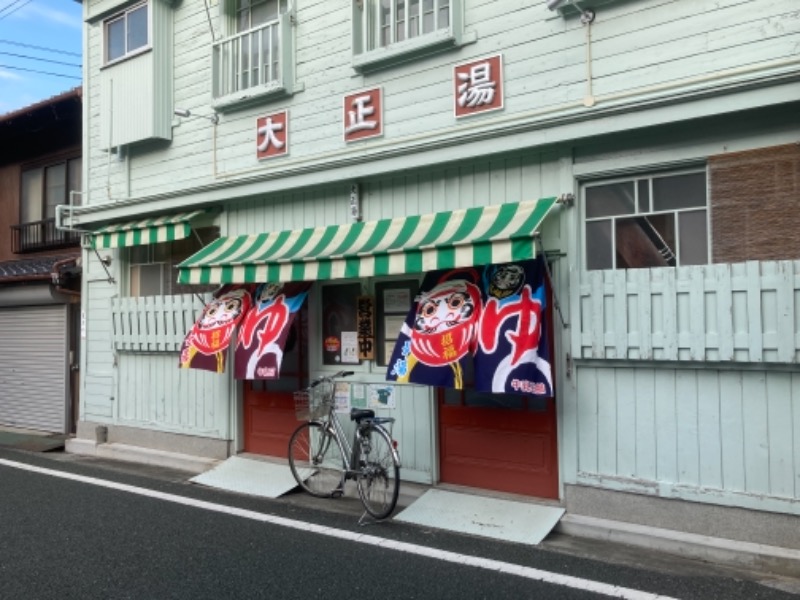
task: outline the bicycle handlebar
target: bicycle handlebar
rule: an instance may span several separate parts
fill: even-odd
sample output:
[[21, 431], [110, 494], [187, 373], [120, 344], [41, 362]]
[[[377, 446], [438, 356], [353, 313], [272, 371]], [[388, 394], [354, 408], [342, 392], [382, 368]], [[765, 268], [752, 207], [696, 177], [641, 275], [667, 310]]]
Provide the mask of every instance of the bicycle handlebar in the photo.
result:
[[350, 376], [355, 373], [352, 371], [341, 371], [329, 376], [325, 375], [318, 378], [312, 382], [309, 386], [309, 388], [313, 388], [325, 381], [331, 381], [335, 379]]

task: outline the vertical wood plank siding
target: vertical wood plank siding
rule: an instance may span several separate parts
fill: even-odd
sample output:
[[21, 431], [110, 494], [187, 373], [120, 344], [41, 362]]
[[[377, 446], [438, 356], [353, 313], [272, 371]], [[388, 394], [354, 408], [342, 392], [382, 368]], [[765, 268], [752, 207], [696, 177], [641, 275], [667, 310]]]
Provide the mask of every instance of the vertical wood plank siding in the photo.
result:
[[[626, 105], [672, 97], [686, 89], [712, 89], [771, 74], [784, 61], [796, 60], [798, 37], [795, 0], [775, 0], [761, 11], [756, 2], [717, 3], [650, 0], [633, 3], [605, 3], [592, 30], [592, 85], [597, 107], [615, 105], [619, 122], [636, 121], [636, 111], [625, 112]], [[475, 59], [502, 47], [507, 94], [502, 118], [507, 121], [515, 116], [544, 123], [564, 114], [585, 116], [588, 110], [581, 103], [586, 92], [585, 29], [577, 19], [556, 19], [543, 3], [464, 0], [465, 30], [476, 35], [478, 42], [464, 47], [459, 53], [441, 53], [407, 68], [390, 69], [379, 75], [386, 99], [386, 139], [413, 149], [435, 145], [454, 131], [451, 73], [453, 61]], [[303, 91], [286, 100], [291, 116], [291, 158], [261, 166], [255, 157], [255, 117], [262, 114], [262, 106], [226, 114], [217, 130], [217, 176], [233, 182], [270, 171], [276, 178], [300, 165], [319, 164], [345, 156], [368, 159], [372, 144], [344, 148], [341, 139], [341, 96], [359, 87], [352, 70], [352, 9], [349, 4], [315, 0], [296, 3], [296, 81]], [[88, 180], [93, 204], [127, 196], [140, 197], [215, 183], [212, 161], [213, 127], [203, 119], [191, 119], [174, 128], [172, 144], [137, 156], [131, 165], [129, 182], [125, 166], [109, 163], [105, 155], [90, 156]], [[212, 72], [210, 27], [222, 34], [219, 21], [209, 22], [203, 2], [183, 2], [168, 7], [174, 14], [174, 107], [208, 107]], [[91, 149], [105, 145], [97, 126], [102, 116], [98, 101], [102, 76], [89, 79], [85, 92], [93, 119], [88, 123]], [[90, 31], [88, 64], [99, 64], [102, 54], [102, 30], [97, 26]], [[459, 157], [455, 148], [447, 160], [466, 159], [474, 151], [467, 147]]]
[[796, 364], [800, 362], [800, 261], [771, 261], [707, 266], [619, 271], [595, 271], [573, 276], [573, 286], [579, 290], [580, 302], [572, 339], [577, 358], [641, 360], [742, 362]]
[[125, 392], [120, 394], [118, 424], [145, 427], [149, 429], [224, 439], [228, 439], [229, 407], [229, 377], [207, 371], [183, 369], [178, 368], [178, 355], [174, 353], [119, 352], [119, 386]]
[[133, 297], [113, 298], [111, 302], [111, 315], [113, 330], [113, 348], [119, 350], [150, 352], [178, 352], [187, 333], [196, 320], [204, 306], [203, 300], [196, 295], [185, 294], [181, 295], [137, 298]]
[[564, 410], [576, 412], [575, 419], [564, 418], [565, 442], [577, 444], [577, 465], [565, 465], [565, 482], [654, 495], [800, 515], [800, 373], [795, 371], [684, 369], [650, 365], [628, 366], [579, 365], [576, 369], [576, 401]]

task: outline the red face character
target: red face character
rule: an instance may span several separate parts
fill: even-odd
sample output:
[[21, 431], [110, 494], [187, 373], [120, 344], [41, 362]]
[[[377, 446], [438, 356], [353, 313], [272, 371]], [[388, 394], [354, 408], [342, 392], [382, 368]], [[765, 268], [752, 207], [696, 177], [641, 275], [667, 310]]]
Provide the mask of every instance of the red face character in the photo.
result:
[[213, 354], [227, 346], [231, 336], [238, 317], [249, 307], [248, 292], [243, 289], [237, 289], [226, 293], [218, 298], [214, 298], [206, 307], [200, 320], [193, 326], [192, 335], [193, 345], [204, 354]]
[[443, 366], [457, 361], [471, 351], [474, 345], [474, 332], [480, 312], [480, 291], [475, 285], [463, 280], [455, 280], [442, 283], [423, 295], [418, 302], [417, 312], [414, 323], [414, 330], [411, 341], [413, 355], [421, 362], [431, 366]]

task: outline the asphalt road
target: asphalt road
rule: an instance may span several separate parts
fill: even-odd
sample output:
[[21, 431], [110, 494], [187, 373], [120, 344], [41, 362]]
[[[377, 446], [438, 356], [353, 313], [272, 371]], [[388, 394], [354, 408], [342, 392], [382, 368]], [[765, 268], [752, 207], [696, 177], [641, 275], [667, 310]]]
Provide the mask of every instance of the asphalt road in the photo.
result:
[[498, 542], [390, 521], [364, 527], [357, 524], [360, 511], [354, 502], [312, 499], [298, 492], [273, 501], [191, 485], [188, 473], [57, 453], [38, 454], [0, 448], [0, 600], [136, 599], [362, 598], [495, 598], [579, 599], [621, 597], [646, 600], [660, 596], [685, 599], [789, 599], [798, 597], [773, 586], [790, 588], [792, 583], [609, 545], [593, 545], [566, 538], [550, 540], [540, 547]]

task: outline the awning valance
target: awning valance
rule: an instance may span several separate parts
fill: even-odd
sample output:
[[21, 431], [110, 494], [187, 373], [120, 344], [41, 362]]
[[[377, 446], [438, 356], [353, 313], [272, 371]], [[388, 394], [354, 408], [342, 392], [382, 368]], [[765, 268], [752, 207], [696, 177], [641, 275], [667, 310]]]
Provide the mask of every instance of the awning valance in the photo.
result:
[[375, 221], [223, 238], [219, 238], [180, 264], [178, 280], [181, 284], [255, 283], [324, 280], [425, 272], [432, 270], [525, 260], [536, 256], [534, 234], [556, 202], [556, 197], [539, 200], [480, 207]]
[[93, 232], [89, 235], [91, 247], [97, 249], [108, 248], [127, 247], [179, 240], [187, 237], [191, 234], [192, 220], [207, 213], [203, 210], [189, 212], [109, 225]]

